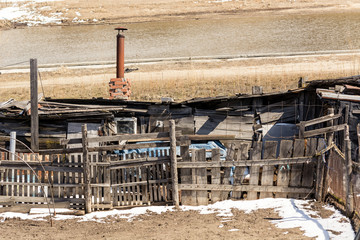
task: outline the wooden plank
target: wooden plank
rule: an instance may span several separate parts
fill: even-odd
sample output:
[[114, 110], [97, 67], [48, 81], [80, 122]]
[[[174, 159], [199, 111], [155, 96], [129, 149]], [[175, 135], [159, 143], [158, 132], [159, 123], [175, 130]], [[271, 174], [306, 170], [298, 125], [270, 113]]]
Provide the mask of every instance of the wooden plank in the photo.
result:
[[306, 121], [301, 122], [304, 126], [305, 127], [310, 126], [316, 124], [318, 124], [333, 120], [340, 118], [342, 115], [343, 114], [339, 114], [333, 115], [335, 114], [331, 113], [328, 115], [317, 118]]
[[[310, 163], [305, 163], [303, 168], [302, 185], [304, 187], [312, 187], [314, 186], [314, 182], [315, 164], [312, 162], [308, 162]], [[311, 138], [306, 140], [306, 148], [305, 155], [308, 156], [314, 156], [316, 152], [317, 144], [317, 139], [315, 138]]]
[[[104, 184], [108, 184], [109, 185], [108, 187], [104, 187], [104, 203], [106, 204], [110, 204], [111, 202], [111, 176], [109, 167], [104, 167]], [[104, 156], [102, 157], [106, 159], [104, 160], [108, 162], [110, 161], [110, 157]]]
[[[345, 187], [346, 199], [346, 214], [348, 217], [352, 217], [355, 209], [356, 208], [356, 204], [354, 201], [354, 184], [351, 178], [352, 178], [353, 173], [353, 169], [351, 157], [351, 141], [349, 135], [349, 126], [347, 125], [344, 132], [345, 132], [344, 136], [345, 154], [345, 168], [346, 170], [344, 176], [345, 174], [346, 189]], [[348, 104], [347, 106], [347, 110], [349, 108]]]
[[[46, 203], [46, 201], [44, 197], [30, 197], [12, 196], [0, 196], [0, 202], [18, 202], [33, 203], [37, 203], [41, 202], [42, 203]], [[71, 203], [83, 203], [86, 201], [82, 198], [54, 198], [54, 201], [57, 202], [67, 202], [67, 201]], [[53, 201], [49, 198], [48, 197], [48, 201], [52, 202]]]
[[[227, 163], [232, 163], [234, 158], [235, 153], [234, 148], [235, 148], [235, 144], [233, 143], [232, 142], [227, 150], [227, 153], [225, 161]], [[230, 179], [231, 169], [230, 167], [226, 167], [224, 171], [224, 176], [222, 182], [223, 185], [227, 185], [230, 183]], [[228, 199], [230, 195], [230, 191], [228, 192], [222, 192], [222, 200], [226, 200]], [[180, 167], [179, 164], [178, 167]]]
[[58, 154], [75, 153], [82, 153], [83, 149], [81, 148], [68, 148], [66, 149], [53, 149], [39, 150], [39, 152], [41, 155], [52, 154]]
[[311, 137], [328, 133], [330, 133], [344, 130], [346, 124], [341, 124], [343, 125], [339, 125], [327, 127], [313, 130], [307, 131], [304, 132], [304, 137], [307, 138]]
[[[248, 149], [249, 145], [247, 144], [240, 144], [237, 150], [236, 161], [237, 162], [242, 161], [246, 163], [246, 161], [244, 161], [248, 159]], [[247, 167], [236, 167], [234, 173], [234, 185], [242, 185], [244, 179], [244, 175], [246, 168]], [[233, 192], [233, 193], [232, 197], [235, 199], [241, 199], [242, 195], [242, 192]]]
[[135, 149], [148, 148], [167, 147], [169, 147], [169, 142], [154, 142], [150, 143], [133, 144], [119, 145], [115, 145], [96, 147], [92, 147], [87, 150], [90, 152], [99, 152], [104, 151], [123, 150]]
[[[158, 201], [162, 201], [164, 199], [162, 199], [163, 197], [161, 189], [162, 188], [161, 184], [162, 186], [161, 182], [157, 182], [156, 185], [158, 200]], [[161, 180], [162, 175], [161, 170], [162, 166], [161, 164], [157, 164], [155, 165], [156, 171], [156, 180]], [[156, 153], [157, 156], [160, 156], [158, 155], [160, 154]]]
[[251, 134], [253, 131], [252, 127], [253, 125], [253, 117], [229, 116], [218, 115], [210, 116], [195, 116], [194, 121], [195, 119], [195, 133], [201, 135], [211, 135], [215, 134], [215, 135], [219, 134], [226, 135], [235, 135], [236, 138], [240, 139], [244, 139], [251, 140], [252, 136]]
[[[287, 165], [279, 165], [277, 181], [277, 186], [289, 186], [290, 176], [290, 166], [286, 164]], [[287, 158], [292, 156], [293, 148], [293, 141], [291, 140], [283, 140], [280, 142], [280, 146], [279, 157], [282, 158]], [[284, 193], [276, 193], [275, 196], [277, 198], [286, 198], [288, 194]]]
[[215, 135], [183, 135], [187, 137], [188, 137], [189, 140], [233, 140], [235, 139], [235, 135], [217, 135], [213, 134]]
[[280, 105], [276, 107], [274, 107], [270, 110], [271, 109], [265, 109], [267, 110], [261, 112], [260, 115], [261, 124], [266, 124], [278, 122], [285, 122], [291, 119], [292, 121], [295, 117], [295, 112], [296, 106], [295, 104], [292, 106], [285, 106], [285, 107]]
[[[153, 133], [133, 134], [127, 134], [119, 135], [107, 136], [95, 137], [89, 138], [89, 143], [96, 142], [104, 142], [123, 141], [128, 141], [132, 140], [141, 141], [145, 141], [148, 139], [152, 139], [150, 140], [161, 138], [165, 138], [169, 141], [170, 140], [169, 133], [170, 132], [155, 132], [157, 133]], [[179, 136], [182, 133], [178, 131], [177, 133], [175, 134]]]
[[[216, 168], [211, 168], [211, 184], [213, 184], [220, 185], [221, 181], [220, 167]], [[217, 149], [212, 149], [212, 156], [211, 161], [215, 163], [219, 163], [220, 161], [220, 149], [216, 148]], [[213, 203], [217, 202], [221, 200], [221, 192], [219, 191], [211, 191], [211, 203]]]
[[205, 184], [179, 184], [179, 188], [182, 190], [204, 191], [251, 191], [263, 193], [268, 193], [279, 192], [290, 193], [294, 194], [294, 193], [298, 194], [300, 193], [305, 194], [314, 193], [314, 189], [312, 188], [299, 188], [280, 186], [264, 186], [242, 185], [235, 186], [231, 185], [225, 185]]
[[140, 169], [141, 169], [141, 181], [138, 182], [144, 181], [145, 183], [146, 181], [146, 185], [140, 185], [140, 187], [142, 191], [142, 200], [143, 204], [145, 204], [150, 205], [149, 198], [148, 190], [148, 186], [147, 179], [148, 179], [147, 174], [147, 167], [146, 169], [143, 165]]
[[[181, 159], [179, 159], [178, 163], [178, 167], [182, 161], [190, 162], [190, 151], [189, 149], [190, 141], [187, 141], [187, 145], [181, 146], [180, 149], [180, 153]], [[183, 184], [192, 184], [191, 173], [191, 169], [187, 168], [185, 168], [180, 170], [180, 182]], [[192, 191], [188, 191], [184, 190], [185, 191], [181, 191], [181, 201], [182, 205], [196, 205], [196, 203], [193, 204]]]
[[[260, 168], [259, 166], [251, 165], [250, 170], [250, 175], [249, 184], [252, 185], [259, 185], [259, 174]], [[250, 159], [261, 159], [262, 142], [255, 142], [252, 144], [254, 144], [253, 148], [251, 152]], [[254, 200], [258, 199], [258, 192], [253, 191], [249, 191], [247, 195], [248, 200]]]
[[[316, 193], [315, 197], [317, 201], [321, 201], [322, 199], [323, 188], [324, 176], [324, 172], [325, 164], [323, 161], [323, 155], [321, 155], [317, 157], [316, 172], [317, 179], [316, 180]], [[321, 138], [319, 140], [318, 138], [318, 143], [317, 152], [319, 152], [324, 149], [326, 148], [326, 146], [325, 139]]]
[[[205, 168], [201, 168], [203, 169], [197, 169], [196, 172], [196, 183], [199, 184], [207, 184], [207, 169]], [[196, 197], [197, 205], [208, 205], [208, 195], [207, 191], [197, 191], [196, 193]], [[197, 162], [205, 162], [206, 160], [206, 153], [205, 149], [198, 149], [196, 152], [196, 158]]]
[[[303, 164], [292, 164], [291, 166], [290, 183], [290, 187], [300, 187], [301, 185], [301, 180]], [[293, 157], [300, 157], [304, 156], [305, 150], [305, 141], [302, 139], [295, 139], [294, 144], [293, 153]], [[295, 198], [299, 198], [299, 194], [295, 194], [291, 193], [292, 194], [288, 194], [288, 197]]]
[[[66, 173], [73, 172], [83, 172], [83, 169], [68, 167], [60, 167], [46, 166], [42, 167], [38, 166], [39, 167], [32, 167], [33, 170], [36, 171], [43, 171], [45, 168], [45, 171], [50, 171]], [[25, 170], [29, 170], [31, 168], [26, 165], [24, 164], [22, 167], [20, 164], [14, 165], [2, 165], [1, 163], [0, 168], [1, 169], [10, 169], [21, 170], [21, 171]]]
[[[273, 186], [274, 178], [274, 166], [264, 166], [262, 170], [262, 174], [261, 185], [264, 186]], [[271, 159], [276, 158], [276, 154], [278, 142], [276, 141], [266, 141], [264, 144], [264, 150], [263, 157], [264, 161], [268, 161], [265, 159]], [[273, 197], [273, 194], [269, 192], [261, 192], [260, 194], [260, 198], [269, 198]]]

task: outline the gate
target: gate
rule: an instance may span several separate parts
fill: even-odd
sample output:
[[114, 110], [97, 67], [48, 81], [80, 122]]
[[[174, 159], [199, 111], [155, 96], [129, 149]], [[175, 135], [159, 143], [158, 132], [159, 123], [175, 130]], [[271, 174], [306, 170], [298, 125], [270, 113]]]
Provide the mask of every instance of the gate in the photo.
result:
[[[89, 189], [91, 192], [91, 207], [96, 210], [113, 208], [117, 208], [164, 203], [168, 203], [172, 201], [172, 180], [171, 175], [170, 142], [170, 134], [166, 132], [154, 133], [130, 135], [104, 136], [104, 137], [87, 138], [86, 133], [82, 140], [84, 152], [88, 157], [89, 165]], [[99, 143], [100, 147], [88, 147], [88, 143]]]

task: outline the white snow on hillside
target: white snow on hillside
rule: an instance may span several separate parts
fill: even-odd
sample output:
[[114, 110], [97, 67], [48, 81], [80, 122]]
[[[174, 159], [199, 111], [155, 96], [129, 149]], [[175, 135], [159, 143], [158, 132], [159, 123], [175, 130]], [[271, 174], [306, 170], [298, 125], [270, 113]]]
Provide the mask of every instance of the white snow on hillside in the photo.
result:
[[21, 2], [48, 2], [59, 1], [63, 1], [61, 0], [0, 0], [0, 2], [5, 3]]
[[[319, 240], [336, 239], [353, 239], [355, 236], [350, 221], [331, 205], [325, 208], [335, 213], [328, 218], [321, 218], [315, 211], [311, 210], [311, 201], [288, 199], [276, 199], [270, 198], [250, 201], [234, 201], [230, 200], [218, 202], [214, 204], [206, 206], [182, 206], [180, 210], [185, 211], [193, 210], [197, 211], [201, 214], [208, 214], [215, 213], [226, 221], [232, 217], [231, 209], [238, 209], [250, 213], [255, 210], [272, 208], [280, 215], [281, 219], [270, 221], [279, 228], [289, 229], [290, 228], [299, 228], [304, 231], [304, 235], [315, 238]], [[108, 217], [123, 218], [130, 221], [135, 217], [153, 212], [159, 214], [169, 211], [174, 211], [174, 207], [156, 206], [149, 207], [139, 207], [126, 210], [113, 210], [109, 211], [95, 212], [82, 216], [62, 215], [58, 213], [55, 217], [56, 220], [75, 219], [79, 221], [93, 221], [104, 222]], [[48, 215], [48, 209], [36, 209], [36, 211], [32, 211], [31, 214], [13, 213], [9, 212], [0, 214], [0, 222], [10, 218], [14, 218], [38, 220], [44, 220]], [[219, 228], [224, 227], [219, 221]], [[339, 234], [337, 235], [333, 234], [334, 231]], [[238, 229], [231, 229], [235, 231]]]
[[[63, 17], [63, 13], [59, 12], [55, 12], [51, 13], [51, 12], [46, 16], [42, 15], [41, 12], [43, 10], [51, 11], [51, 6], [43, 6], [39, 9], [30, 4], [37, 2], [52, 2], [48, 0], [36, 0], [32, 1], [16, 0], [10, 0], [12, 1], [4, 0], [0, 0], [0, 2], [5, 3], [14, 3], [7, 6], [0, 9], [0, 20], [5, 20], [17, 23], [22, 23], [31, 26], [41, 24], [47, 24], [51, 23], [56, 24], [60, 24], [63, 19], [66, 19]], [[59, 1], [57, 0], [51, 0], [54, 1]]]

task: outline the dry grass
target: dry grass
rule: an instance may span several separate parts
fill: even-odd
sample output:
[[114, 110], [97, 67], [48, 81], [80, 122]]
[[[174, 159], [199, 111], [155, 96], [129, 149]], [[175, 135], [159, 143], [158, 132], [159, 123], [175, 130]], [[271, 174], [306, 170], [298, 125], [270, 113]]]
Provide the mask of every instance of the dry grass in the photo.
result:
[[[217, 78], [204, 78], [200, 76], [190, 76], [187, 78], [180, 77], [167, 80], [148, 80], [132, 81], [132, 100], [159, 101], [161, 97], [171, 97], [177, 101], [187, 100], [188, 99], [202, 97], [229, 96], [239, 93], [251, 93], [252, 86], [257, 85], [263, 86], [265, 92], [271, 92], [284, 91], [296, 88], [300, 74], [284, 74], [282, 75], [260, 76], [248, 76]], [[108, 98], [108, 80], [95, 82], [85, 85], [80, 83], [59, 85], [44, 85], [45, 96], [53, 98], [88, 98], [99, 97]], [[29, 87], [18, 88], [0, 89], [0, 99], [4, 101], [10, 98], [21, 100], [29, 99]], [[307, 76], [309, 80], [335, 78], [359, 74], [359, 72], [339, 72], [337, 73], [315, 73]], [[42, 92], [41, 86], [39, 91]]]
[[[263, 86], [264, 92], [271, 92], [284, 91], [296, 88], [300, 76], [307, 76], [309, 80], [336, 78], [360, 74], [359, 56], [333, 56], [329, 57], [323, 57], [283, 59], [267, 59], [240, 61], [200, 62], [172, 63], [149, 65], [136, 65], [140, 70], [126, 75], [132, 82], [132, 100], [159, 101], [161, 97], [170, 97], [178, 101], [201, 97], [230, 96], [240, 93], [251, 93], [252, 86], [257, 85]], [[45, 96], [53, 98], [108, 98], [108, 82], [114, 75], [115, 69], [80, 69], [74, 70], [61, 68], [55, 72], [42, 72], [41, 77]], [[4, 101], [10, 98], [14, 98], [18, 100], [29, 100], [29, 74], [1, 74], [0, 79], [2, 86], [0, 93], [0, 101]], [[41, 84], [38, 92], [42, 92]]]

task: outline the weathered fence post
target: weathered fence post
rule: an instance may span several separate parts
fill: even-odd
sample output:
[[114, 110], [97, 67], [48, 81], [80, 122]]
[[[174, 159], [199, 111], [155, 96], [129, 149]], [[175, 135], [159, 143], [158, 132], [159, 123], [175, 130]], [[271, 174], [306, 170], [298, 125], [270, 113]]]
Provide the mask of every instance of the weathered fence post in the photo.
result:
[[354, 211], [353, 187], [352, 180], [352, 170], [351, 149], [351, 142], [349, 136], [349, 127], [350, 126], [346, 125], [344, 130], [344, 134], [345, 138], [344, 137], [345, 153], [345, 158], [346, 170], [345, 174], [346, 182], [345, 187], [346, 185], [346, 213], [348, 217], [351, 217]]
[[38, 88], [37, 67], [37, 59], [30, 59], [30, 76], [31, 108], [31, 148], [34, 152], [38, 152], [39, 150], [39, 128], [38, 107]]
[[88, 149], [87, 130], [87, 125], [85, 124], [83, 125], [82, 126], [82, 137], [83, 157], [83, 164], [84, 172], [85, 196], [85, 213], [91, 213], [92, 211], [92, 206], [91, 189], [91, 185], [90, 179], [91, 181], [90, 170], [90, 164], [88, 156]]
[[175, 122], [174, 120], [170, 120], [170, 150], [171, 166], [172, 186], [172, 194], [173, 202], [176, 208], [179, 208], [179, 201], [178, 182], [177, 164], [176, 149], [176, 141]]

